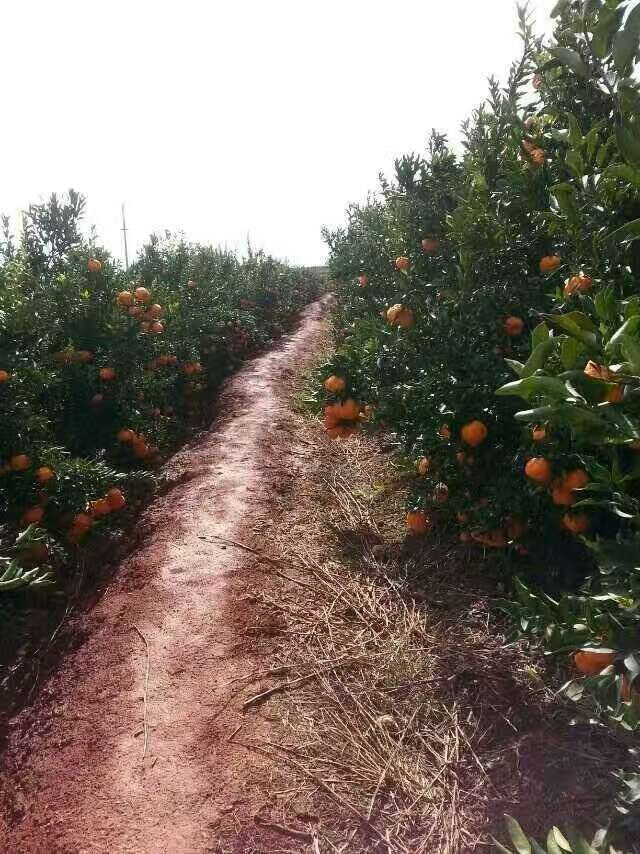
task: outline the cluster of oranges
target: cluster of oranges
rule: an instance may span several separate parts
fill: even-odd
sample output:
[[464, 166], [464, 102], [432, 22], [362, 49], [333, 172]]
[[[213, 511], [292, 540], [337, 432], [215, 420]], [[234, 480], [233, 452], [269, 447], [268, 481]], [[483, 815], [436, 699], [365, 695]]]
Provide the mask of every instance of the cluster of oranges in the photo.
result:
[[133, 456], [137, 459], [144, 460], [154, 456], [158, 453], [158, 448], [154, 445], [150, 445], [144, 436], [129, 428], [123, 428], [117, 433], [117, 438], [120, 443], [124, 445], [128, 445], [131, 449]]
[[139, 323], [140, 332], [144, 334], [161, 334], [166, 330], [162, 319], [163, 313], [163, 307], [157, 303], [152, 303], [152, 295], [146, 287], [140, 286], [131, 291], [122, 291], [116, 297], [116, 301], [119, 306], [127, 311], [128, 315]]
[[329, 404], [325, 407], [324, 414], [324, 422], [327, 434], [332, 438], [345, 438], [357, 431], [359, 423], [361, 419], [361, 405], [351, 398], [349, 398], [340, 403]]
[[[551, 462], [544, 457], [533, 457], [525, 464], [525, 473], [528, 478], [538, 485], [548, 488], [553, 503], [559, 506], [570, 507], [578, 500], [574, 494], [574, 490], [584, 489], [588, 484], [590, 479], [586, 471], [582, 469], [574, 469], [567, 472], [562, 476], [554, 478]], [[562, 520], [563, 526], [569, 531], [576, 534], [583, 534], [589, 530], [590, 522], [588, 515], [584, 513], [574, 513], [566, 512]]]
[[178, 364], [178, 357], [172, 354], [162, 354], [148, 363], [147, 368], [150, 372], [165, 367], [174, 366]]
[[123, 493], [119, 488], [115, 487], [108, 490], [104, 497], [89, 502], [86, 512], [80, 512], [74, 515], [67, 537], [70, 542], [76, 544], [88, 533], [96, 520], [124, 508], [127, 502]]

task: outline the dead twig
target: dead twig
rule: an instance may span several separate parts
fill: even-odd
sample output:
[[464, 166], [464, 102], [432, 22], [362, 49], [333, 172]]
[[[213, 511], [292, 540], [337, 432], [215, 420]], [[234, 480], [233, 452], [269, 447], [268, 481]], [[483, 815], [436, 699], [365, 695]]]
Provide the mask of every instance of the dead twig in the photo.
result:
[[133, 628], [140, 637], [145, 645], [146, 651], [146, 664], [144, 688], [143, 701], [143, 729], [144, 733], [143, 760], [146, 758], [148, 743], [148, 723], [147, 719], [148, 697], [148, 688], [150, 672], [150, 651], [148, 641], [139, 628], [134, 623]]

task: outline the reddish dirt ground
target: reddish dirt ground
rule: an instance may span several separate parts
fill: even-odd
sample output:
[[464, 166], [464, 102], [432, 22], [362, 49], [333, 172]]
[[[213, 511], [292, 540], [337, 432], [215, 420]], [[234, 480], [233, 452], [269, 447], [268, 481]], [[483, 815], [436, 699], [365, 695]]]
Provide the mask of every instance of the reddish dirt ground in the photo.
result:
[[[244, 851], [243, 833], [265, 800], [266, 782], [273, 772], [267, 764], [229, 740], [241, 724], [243, 736], [268, 736], [271, 723], [258, 709], [242, 714], [238, 678], [255, 669], [258, 639], [252, 647], [251, 632], [238, 637], [238, 620], [248, 627], [258, 619], [252, 611], [250, 592], [268, 581], [268, 564], [223, 540], [237, 540], [259, 550], [281, 488], [304, 464], [304, 453], [287, 427], [288, 377], [312, 356], [321, 336], [326, 302], [320, 301], [305, 311], [296, 330], [275, 348], [248, 364], [226, 384], [219, 402], [220, 417], [202, 437], [173, 458], [167, 468], [174, 487], [154, 501], [139, 520], [139, 543], [120, 567], [98, 605], [83, 618], [82, 632], [88, 640], [66, 659], [37, 702], [14, 720], [5, 758], [4, 789], [11, 793], [10, 814], [0, 818], [0, 851], [42, 854], [195, 852]], [[149, 668], [147, 699], [147, 748], [144, 756], [144, 706], [147, 660]], [[278, 850], [283, 840], [261, 839], [266, 850]], [[236, 830], [230, 847], [225, 846], [230, 823]]]

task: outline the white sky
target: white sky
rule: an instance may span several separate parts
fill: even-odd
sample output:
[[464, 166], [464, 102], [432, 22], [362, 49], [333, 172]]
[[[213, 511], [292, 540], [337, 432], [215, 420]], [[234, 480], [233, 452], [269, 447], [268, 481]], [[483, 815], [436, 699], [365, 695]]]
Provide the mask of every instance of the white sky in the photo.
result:
[[[395, 156], [422, 149], [432, 126], [458, 140], [460, 123], [484, 96], [489, 73], [503, 78], [517, 51], [515, 0], [171, 0], [1, 0], [0, 60], [3, 126], [0, 132], [0, 211], [13, 215], [29, 202], [72, 187], [88, 196], [88, 222], [96, 225], [102, 243], [121, 256], [120, 203], [126, 203], [131, 255], [153, 229], [183, 230], [189, 238], [244, 249], [248, 233], [254, 246], [297, 263], [320, 264], [326, 257], [320, 227], [339, 225], [348, 202], [362, 200], [376, 185], [379, 170], [389, 173]], [[553, 0], [532, 0], [540, 30], [546, 29]]]

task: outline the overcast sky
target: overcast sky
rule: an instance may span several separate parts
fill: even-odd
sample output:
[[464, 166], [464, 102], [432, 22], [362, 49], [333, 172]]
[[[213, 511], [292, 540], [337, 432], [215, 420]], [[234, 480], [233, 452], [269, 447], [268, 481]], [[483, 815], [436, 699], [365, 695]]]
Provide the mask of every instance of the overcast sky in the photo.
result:
[[[176, 0], [3, 0], [0, 45], [3, 126], [0, 135], [0, 210], [10, 214], [52, 192], [73, 187], [88, 196], [88, 222], [96, 225], [102, 243], [121, 256], [120, 203], [126, 203], [130, 249], [138, 247], [153, 229], [183, 230], [190, 238], [243, 249], [249, 234], [252, 244], [297, 263], [322, 263], [326, 254], [320, 227], [341, 224], [347, 203], [363, 199], [377, 184], [377, 173], [391, 168], [395, 156], [421, 150], [432, 126], [459, 139], [459, 124], [485, 95], [487, 75], [504, 76], [517, 51], [515, 2], [508, 0]], [[548, 13], [555, 0], [532, 0], [540, 30], [548, 29]]]

